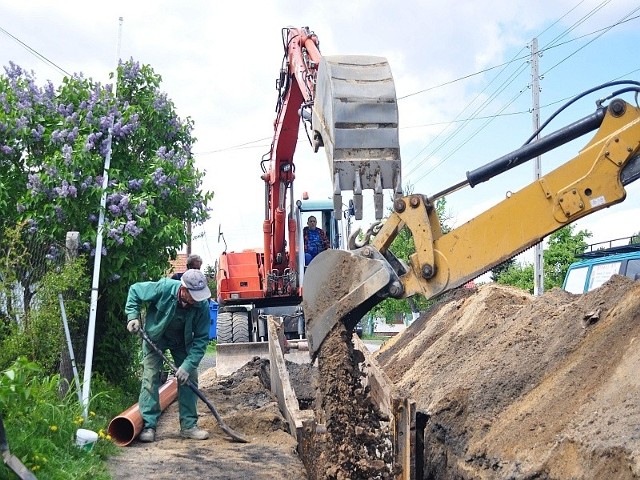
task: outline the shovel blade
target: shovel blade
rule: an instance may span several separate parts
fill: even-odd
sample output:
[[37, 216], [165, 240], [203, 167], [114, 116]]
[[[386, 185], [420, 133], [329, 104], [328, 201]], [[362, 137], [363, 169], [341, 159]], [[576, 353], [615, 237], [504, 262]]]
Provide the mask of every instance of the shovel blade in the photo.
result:
[[308, 266], [303, 285], [303, 307], [305, 318], [306, 332], [311, 358], [315, 358], [325, 338], [338, 322], [342, 321], [348, 330], [352, 330], [363, 315], [385, 298], [376, 294], [388, 285], [392, 277], [386, 264], [382, 261], [365, 257], [342, 250], [326, 250], [318, 255]]
[[3, 454], [3, 459], [5, 464], [22, 480], [38, 480], [35, 476], [16, 456], [5, 451]]

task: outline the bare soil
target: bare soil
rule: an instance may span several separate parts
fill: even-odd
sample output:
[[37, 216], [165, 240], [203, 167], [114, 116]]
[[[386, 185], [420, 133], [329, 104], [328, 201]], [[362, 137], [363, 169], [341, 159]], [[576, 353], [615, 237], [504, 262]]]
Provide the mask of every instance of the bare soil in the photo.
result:
[[418, 406], [418, 433], [424, 432], [424, 454], [418, 466], [419, 478], [434, 479], [640, 479], [640, 283], [621, 276], [615, 276], [600, 288], [584, 295], [573, 295], [557, 289], [535, 298], [519, 290], [494, 284], [485, 285], [476, 292], [462, 289], [446, 302], [436, 305], [404, 332], [382, 347], [375, 357], [395, 384], [408, 390]]
[[[640, 283], [616, 275], [602, 287], [582, 296], [555, 289], [538, 298], [514, 288], [489, 283], [476, 290], [460, 289], [450, 293], [401, 334], [388, 341], [374, 356], [394, 383], [417, 402], [416, 436], [418, 440], [416, 474], [417, 479], [560, 479], [565, 480], [640, 479]], [[199, 404], [200, 426], [209, 430], [212, 438], [204, 441], [181, 440], [176, 403], [167, 408], [161, 419], [155, 444], [134, 443], [110, 462], [114, 478], [173, 479], [176, 475], [216, 479], [339, 479], [394, 478], [386, 421], [369, 402], [368, 391], [360, 386], [361, 359], [348, 340], [349, 335], [340, 324], [325, 340], [316, 366], [289, 365], [289, 372], [302, 408], [314, 409], [319, 428], [313, 438], [313, 452], [302, 461], [269, 387], [268, 361], [256, 359], [230, 377], [217, 377], [213, 368], [201, 374], [200, 386], [231, 428], [252, 438], [249, 444], [234, 443], [220, 430], [205, 405]]]
[[250, 443], [235, 443], [217, 425], [215, 418], [204, 404], [199, 401], [199, 427], [209, 430], [210, 438], [203, 441], [182, 439], [179, 435], [178, 403], [174, 402], [163, 413], [159, 423], [155, 443], [141, 443], [136, 440], [128, 446], [121, 449], [121, 454], [109, 460], [110, 470], [114, 479], [147, 479], [173, 480], [177, 477], [216, 479], [287, 479], [295, 480], [307, 478], [306, 469], [297, 454], [295, 439], [289, 434], [286, 422], [278, 409], [277, 401], [269, 389], [269, 361], [256, 358], [234, 374], [226, 377], [217, 377], [214, 367], [200, 374], [200, 389], [214, 405], [226, 424], [235, 431], [250, 438]]

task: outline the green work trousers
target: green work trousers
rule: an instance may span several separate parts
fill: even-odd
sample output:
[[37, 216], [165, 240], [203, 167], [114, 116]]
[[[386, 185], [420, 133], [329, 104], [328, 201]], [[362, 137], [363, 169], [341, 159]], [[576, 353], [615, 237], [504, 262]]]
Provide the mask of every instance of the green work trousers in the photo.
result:
[[[145, 428], [151, 428], [156, 429], [161, 412], [159, 395], [160, 379], [163, 361], [160, 355], [156, 353], [144, 341], [143, 348], [143, 373], [141, 389], [139, 397], [139, 407]], [[197, 396], [192, 389], [187, 386], [178, 384], [178, 391], [180, 426], [183, 431], [197, 426]], [[178, 368], [188, 355], [182, 339], [176, 340], [170, 337], [163, 336], [158, 342], [154, 342], [158, 348], [164, 352], [167, 348], [171, 353], [175, 364]], [[197, 372], [191, 372], [190, 379], [194, 386], [198, 387]]]

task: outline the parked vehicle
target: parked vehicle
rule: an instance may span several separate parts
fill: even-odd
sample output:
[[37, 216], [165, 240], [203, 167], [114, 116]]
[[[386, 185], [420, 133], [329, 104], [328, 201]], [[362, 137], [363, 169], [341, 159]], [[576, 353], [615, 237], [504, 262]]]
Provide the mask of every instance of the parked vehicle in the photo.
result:
[[640, 237], [626, 237], [596, 244], [589, 245], [585, 251], [578, 256], [583, 260], [570, 264], [562, 288], [571, 293], [584, 293], [592, 290], [602, 285], [615, 274], [624, 275], [635, 280], [640, 279]]

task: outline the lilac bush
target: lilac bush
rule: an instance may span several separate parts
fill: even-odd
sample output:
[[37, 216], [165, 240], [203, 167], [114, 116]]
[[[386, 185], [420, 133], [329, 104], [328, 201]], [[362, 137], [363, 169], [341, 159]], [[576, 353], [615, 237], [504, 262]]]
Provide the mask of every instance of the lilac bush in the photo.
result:
[[52, 245], [63, 243], [67, 231], [80, 231], [82, 252], [95, 252], [99, 208], [103, 186], [103, 171], [106, 155], [112, 148], [104, 218], [101, 287], [108, 284], [109, 310], [105, 315], [116, 321], [130, 282], [163, 276], [169, 260], [187, 240], [186, 221], [196, 225], [208, 219], [207, 204], [214, 194], [202, 191], [203, 172], [196, 168], [192, 152], [194, 141], [192, 119], [179, 117], [171, 100], [160, 89], [160, 78], [150, 66], [132, 60], [119, 64], [117, 98], [111, 84], [103, 85], [79, 74], [65, 78], [57, 88], [50, 81], [39, 87], [34, 74], [11, 62], [0, 76], [0, 201], [2, 230], [25, 221], [27, 234], [38, 234]]

